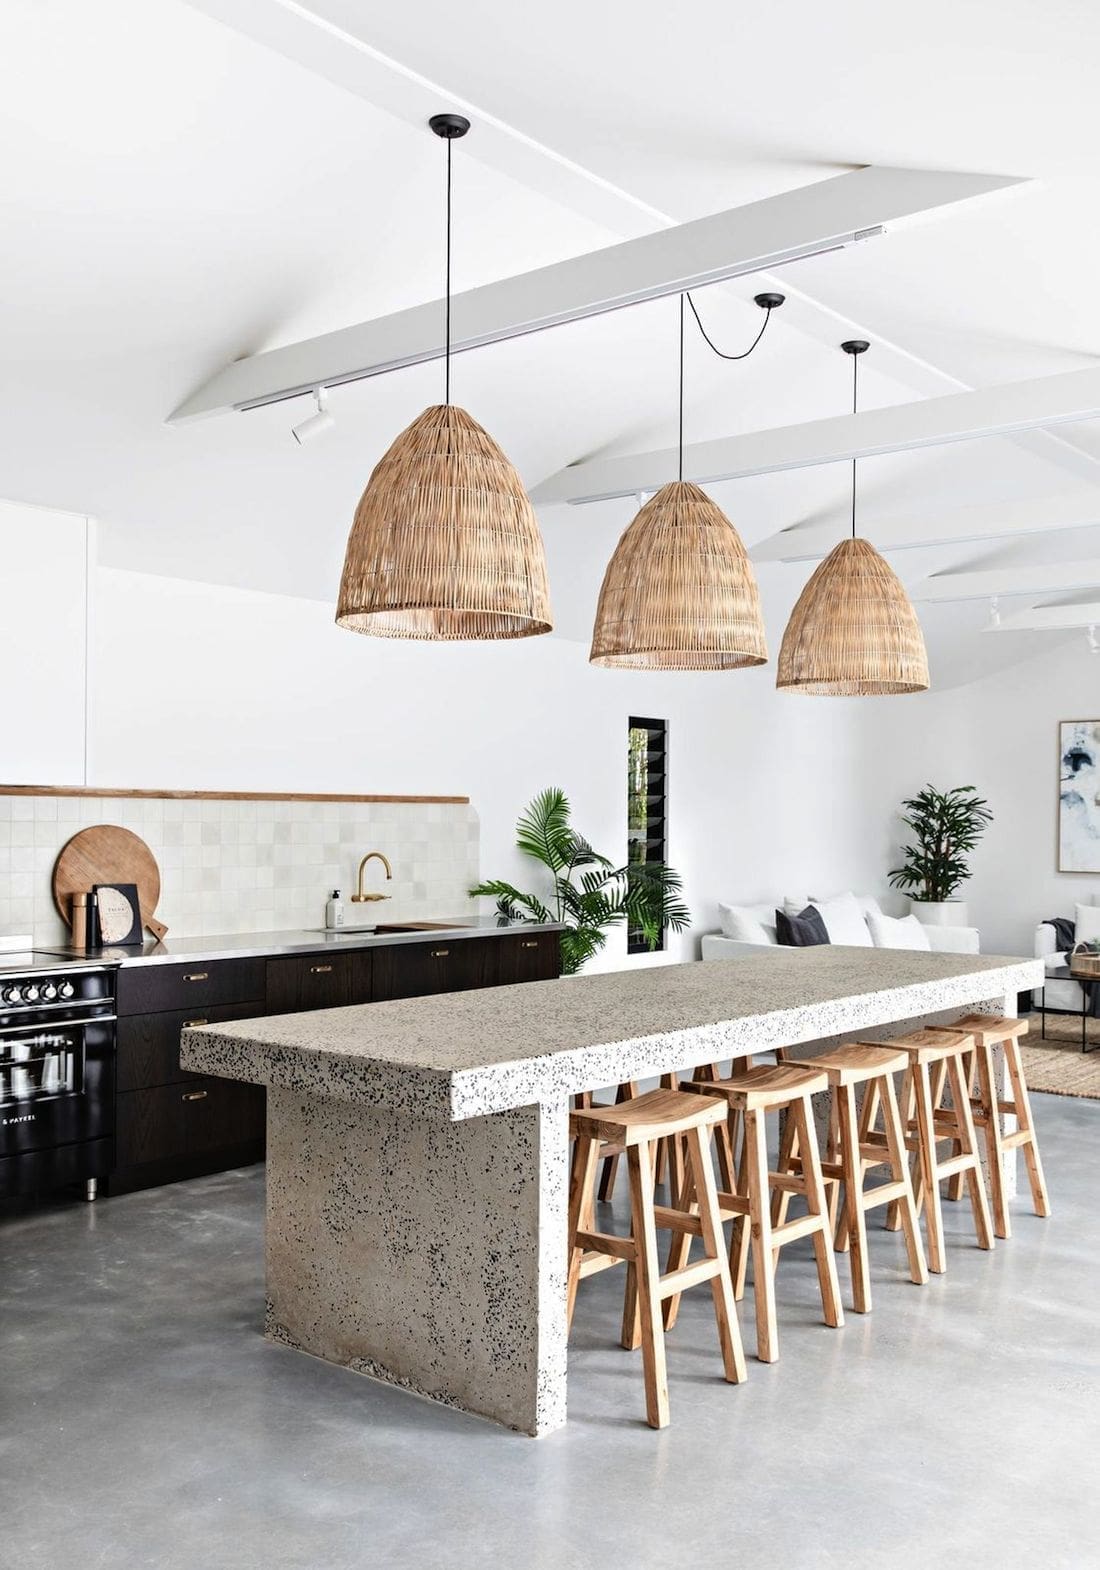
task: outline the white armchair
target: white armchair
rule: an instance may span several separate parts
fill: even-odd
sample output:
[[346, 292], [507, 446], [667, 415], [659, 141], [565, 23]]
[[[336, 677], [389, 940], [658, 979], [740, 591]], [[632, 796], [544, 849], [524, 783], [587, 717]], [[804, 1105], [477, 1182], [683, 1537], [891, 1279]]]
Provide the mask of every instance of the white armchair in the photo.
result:
[[[1046, 922], [1041, 922], [1036, 926], [1034, 946], [1035, 957], [1042, 959], [1048, 978], [1051, 971], [1066, 966], [1068, 962], [1067, 952], [1057, 949], [1056, 929]], [[1065, 979], [1048, 980], [1045, 991], [1045, 1006], [1054, 1010], [1081, 1011], [1083, 1005], [1081, 988], [1076, 981]]]

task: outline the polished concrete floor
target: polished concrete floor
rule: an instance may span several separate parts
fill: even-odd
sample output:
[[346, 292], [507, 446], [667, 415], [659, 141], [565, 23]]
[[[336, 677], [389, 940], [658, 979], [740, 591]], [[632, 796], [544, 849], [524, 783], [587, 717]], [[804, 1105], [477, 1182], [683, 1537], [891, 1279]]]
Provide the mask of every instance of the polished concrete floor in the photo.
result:
[[[1017, 1200], [1014, 1239], [985, 1256], [970, 1245], [964, 1207], [948, 1205], [949, 1273], [922, 1290], [905, 1281], [900, 1239], [877, 1231], [873, 1243], [875, 1311], [832, 1332], [817, 1322], [810, 1257], [793, 1246], [780, 1274], [781, 1362], [768, 1368], [751, 1359], [746, 1386], [722, 1383], [707, 1290], [690, 1294], [670, 1345], [671, 1428], [658, 1435], [643, 1426], [639, 1361], [615, 1346], [622, 1277], [614, 1271], [585, 1283], [571, 1351], [569, 1427], [541, 1441], [523, 1439], [262, 1341], [262, 1169], [252, 1169], [89, 1206], [66, 1205], [0, 1223], [0, 1567], [132, 1570], [447, 1570], [696, 1564], [816, 1570], [945, 1565], [1053, 1570], [1100, 1566], [1100, 1103], [1036, 1097], [1055, 1215], [1041, 1223]], [[741, 1320], [750, 1353], [753, 1321], [746, 1302]]]

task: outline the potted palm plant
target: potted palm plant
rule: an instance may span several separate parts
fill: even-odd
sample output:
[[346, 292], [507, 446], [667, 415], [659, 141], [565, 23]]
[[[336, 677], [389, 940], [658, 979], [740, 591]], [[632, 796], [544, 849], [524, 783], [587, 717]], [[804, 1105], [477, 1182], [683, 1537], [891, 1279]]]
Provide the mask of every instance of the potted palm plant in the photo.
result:
[[909, 891], [915, 913], [922, 922], [933, 925], [967, 924], [967, 904], [954, 896], [970, 875], [968, 855], [975, 848], [993, 817], [987, 803], [973, 786], [958, 787], [943, 793], [928, 785], [914, 797], [903, 801], [902, 822], [913, 832], [914, 842], [904, 847], [904, 864], [890, 872], [890, 885]]
[[565, 923], [561, 936], [562, 974], [573, 974], [605, 946], [609, 929], [625, 923], [643, 932], [651, 950], [659, 947], [664, 929], [683, 930], [690, 923], [690, 912], [680, 899], [682, 881], [673, 870], [661, 864], [640, 862], [619, 866], [595, 851], [589, 842], [570, 825], [571, 807], [562, 789], [548, 787], [531, 802], [517, 822], [516, 846], [547, 870], [549, 878], [542, 894], [525, 893], [503, 880], [487, 880], [469, 891], [471, 895], [495, 898], [498, 912], [505, 918]]

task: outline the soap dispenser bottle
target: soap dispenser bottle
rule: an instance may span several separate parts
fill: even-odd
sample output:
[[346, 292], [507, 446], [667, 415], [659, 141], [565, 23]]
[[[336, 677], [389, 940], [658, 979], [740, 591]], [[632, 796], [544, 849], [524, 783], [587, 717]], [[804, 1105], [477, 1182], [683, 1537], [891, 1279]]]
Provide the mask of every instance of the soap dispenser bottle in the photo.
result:
[[342, 927], [344, 923], [344, 907], [339, 889], [334, 889], [331, 897], [326, 904], [325, 917], [326, 928], [330, 929]]

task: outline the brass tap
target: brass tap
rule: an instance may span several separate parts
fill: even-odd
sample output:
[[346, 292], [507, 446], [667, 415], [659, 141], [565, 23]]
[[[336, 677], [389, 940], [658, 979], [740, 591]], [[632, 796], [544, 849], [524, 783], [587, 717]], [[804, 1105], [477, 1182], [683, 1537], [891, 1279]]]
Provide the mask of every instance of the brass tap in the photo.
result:
[[363, 888], [363, 876], [366, 865], [373, 859], [377, 859], [381, 861], [385, 869], [387, 881], [392, 881], [393, 874], [390, 862], [384, 854], [379, 851], [372, 851], [364, 855], [359, 865], [358, 876], [357, 892], [351, 896], [352, 902], [379, 902], [390, 898], [391, 896], [375, 892], [364, 893]]

